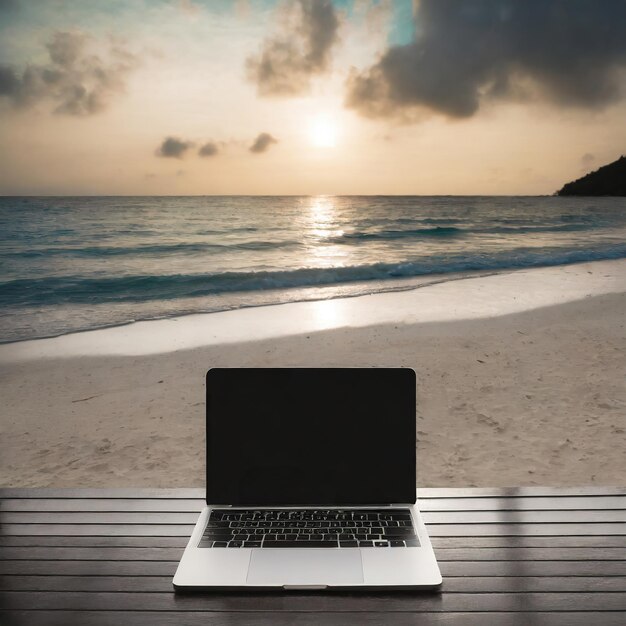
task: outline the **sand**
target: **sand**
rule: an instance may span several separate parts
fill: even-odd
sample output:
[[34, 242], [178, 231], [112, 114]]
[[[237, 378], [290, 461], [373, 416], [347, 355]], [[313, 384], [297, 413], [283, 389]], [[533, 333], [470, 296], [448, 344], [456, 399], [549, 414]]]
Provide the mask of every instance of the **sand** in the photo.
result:
[[407, 291], [316, 303], [300, 303], [142, 323], [58, 338], [0, 346], [0, 484], [7, 486], [199, 486], [204, 484], [204, 372], [212, 366], [409, 366], [417, 369], [418, 482], [423, 486], [624, 485], [626, 480], [626, 261], [605, 261], [468, 278]]

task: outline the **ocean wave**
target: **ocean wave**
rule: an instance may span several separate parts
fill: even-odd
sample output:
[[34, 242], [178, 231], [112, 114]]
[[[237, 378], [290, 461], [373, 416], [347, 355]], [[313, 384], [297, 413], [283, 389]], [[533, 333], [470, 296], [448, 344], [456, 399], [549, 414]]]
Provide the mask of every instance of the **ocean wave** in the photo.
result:
[[9, 308], [58, 304], [92, 304], [170, 300], [208, 296], [223, 293], [320, 286], [361, 281], [383, 281], [388, 279], [414, 277], [424, 275], [479, 270], [495, 270], [554, 265], [586, 261], [626, 257], [626, 244], [617, 244], [596, 249], [583, 249], [565, 250], [556, 248], [542, 251], [535, 248], [521, 248], [491, 255], [480, 254], [433, 256], [396, 263], [381, 263], [324, 268], [306, 267], [290, 270], [235, 272], [216, 274], [188, 274], [113, 276], [104, 278], [75, 276], [20, 279], [0, 283], [0, 306]]
[[566, 225], [545, 225], [507, 226], [498, 226], [482, 229], [478, 229], [472, 232], [482, 234], [519, 234], [542, 233], [587, 231], [595, 226], [586, 224], [568, 224]]
[[49, 247], [33, 248], [26, 250], [12, 251], [1, 253], [0, 257], [9, 258], [38, 258], [52, 256], [96, 258], [114, 256], [133, 256], [175, 254], [213, 254], [222, 253], [232, 250], [266, 250], [297, 247], [300, 243], [296, 241], [250, 241], [234, 242], [227, 244], [192, 243], [158, 244], [126, 246], [103, 246], [67, 247]]
[[437, 226], [430, 228], [425, 228], [401, 230], [383, 230], [371, 232], [363, 231], [347, 232], [330, 240], [334, 243], [341, 243], [350, 242], [354, 240], [386, 240], [410, 238], [447, 237], [452, 237], [460, 235], [467, 231], [463, 229], [455, 227], [443, 227]]
[[[504, 235], [511, 235], [585, 231], [595, 227], [594, 225], [584, 224], [559, 224], [553, 225], [496, 226], [483, 228], [449, 226], [438, 226], [423, 228], [400, 230], [387, 229], [376, 231], [358, 231], [348, 232], [331, 239], [332, 243], [346, 244], [363, 241], [374, 240], [416, 239], [433, 238], [458, 238], [476, 235], [489, 235], [493, 234]], [[447, 223], [443, 220], [422, 220], [421, 223]]]

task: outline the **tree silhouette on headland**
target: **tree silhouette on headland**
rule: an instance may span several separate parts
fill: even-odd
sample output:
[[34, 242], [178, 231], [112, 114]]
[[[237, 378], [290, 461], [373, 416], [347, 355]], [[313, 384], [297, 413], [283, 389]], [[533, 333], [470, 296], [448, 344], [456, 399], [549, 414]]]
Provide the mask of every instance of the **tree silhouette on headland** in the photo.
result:
[[567, 183], [558, 191], [556, 195], [561, 196], [626, 196], [626, 157], [622, 155], [619, 159], [592, 172], [577, 180]]

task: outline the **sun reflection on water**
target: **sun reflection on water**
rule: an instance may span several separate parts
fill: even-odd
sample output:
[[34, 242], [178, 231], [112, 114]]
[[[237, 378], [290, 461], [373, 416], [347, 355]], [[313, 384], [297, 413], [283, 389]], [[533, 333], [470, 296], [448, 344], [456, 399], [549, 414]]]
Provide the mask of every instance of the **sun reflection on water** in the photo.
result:
[[351, 256], [346, 247], [334, 242], [344, 235], [344, 230], [340, 227], [339, 208], [333, 196], [318, 196], [310, 198], [307, 219], [307, 233], [310, 243], [309, 250], [309, 263], [314, 266], [321, 267], [345, 266]]

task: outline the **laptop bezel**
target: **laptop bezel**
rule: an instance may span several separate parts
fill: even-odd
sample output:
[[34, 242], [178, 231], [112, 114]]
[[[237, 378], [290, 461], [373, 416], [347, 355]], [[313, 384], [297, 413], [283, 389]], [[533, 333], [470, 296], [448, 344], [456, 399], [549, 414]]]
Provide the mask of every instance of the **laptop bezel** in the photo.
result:
[[[356, 367], [331, 367], [327, 368], [306, 366], [296, 368], [292, 367], [273, 367], [269, 368], [255, 367], [213, 367], [208, 369], [205, 375], [205, 502], [207, 506], [214, 508], [218, 506], [232, 506], [236, 508], [249, 508], [253, 506], [257, 508], [289, 508], [298, 509], [310, 506], [321, 506], [336, 507], [341, 505], [336, 504], [312, 503], [308, 505], [281, 505], [280, 503], [263, 505], [234, 505], [229, 502], [217, 502], [209, 501], [209, 458], [210, 438], [209, 415], [210, 408], [209, 393], [210, 389], [209, 378], [212, 372], [223, 370], [243, 370], [282, 369], [286, 370], [297, 369], [304, 369], [319, 370], [323, 369], [334, 370], [349, 370], [370, 369], [387, 371], [392, 370], [398, 370], [412, 373], [414, 396], [417, 396], [416, 383], [417, 377], [414, 369], [407, 367], [378, 367], [374, 368]], [[390, 506], [392, 503], [369, 503], [367, 504], [356, 504], [344, 505], [348, 508], [382, 506]], [[412, 460], [412, 467], [416, 468], [417, 456], [416, 445], [417, 429], [415, 419], [413, 423], [415, 432]], [[416, 504], [416, 497], [410, 501], [393, 503], [393, 506], [410, 506]], [[413, 474], [413, 488], [412, 493], [416, 494], [417, 484], [416, 469]]]

